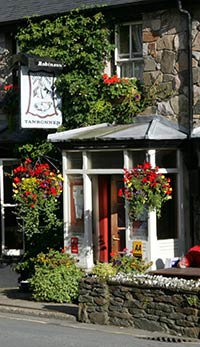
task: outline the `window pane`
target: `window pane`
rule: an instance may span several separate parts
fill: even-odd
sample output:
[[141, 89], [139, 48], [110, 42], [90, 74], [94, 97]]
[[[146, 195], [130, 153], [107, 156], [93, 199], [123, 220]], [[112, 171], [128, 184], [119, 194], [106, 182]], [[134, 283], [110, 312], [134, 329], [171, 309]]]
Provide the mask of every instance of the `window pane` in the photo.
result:
[[123, 77], [133, 77], [134, 72], [132, 71], [134, 71], [133, 68], [133, 62], [122, 62], [124, 63], [120, 63], [120, 76]]
[[139, 164], [143, 164], [146, 160], [146, 151], [131, 151], [130, 154], [130, 158], [132, 161], [132, 163], [133, 167], [134, 167]]
[[69, 177], [68, 175], [69, 181], [69, 190], [70, 197], [69, 195], [70, 204], [69, 202], [70, 212], [69, 210], [70, 216], [70, 228], [71, 232], [83, 232], [84, 225], [83, 216], [84, 211], [83, 190], [83, 177], [80, 175], [70, 175]]
[[[117, 198], [117, 208], [118, 222], [118, 226], [119, 228], [124, 227], [125, 229], [125, 201], [123, 197], [119, 196]], [[117, 192], [121, 189], [125, 188], [124, 187], [124, 183], [122, 178], [121, 180], [117, 181]]]
[[171, 179], [171, 185], [173, 190], [172, 195], [172, 199], [164, 203], [163, 208], [162, 206], [161, 216], [162, 217], [157, 220], [157, 234], [158, 240], [160, 239], [164, 239], [177, 238], [178, 236], [177, 229], [178, 231], [177, 218], [177, 176], [172, 174], [168, 175], [165, 176], [168, 177]]
[[125, 26], [120, 26], [119, 29], [119, 46], [118, 48], [119, 52], [119, 56], [123, 55], [124, 58], [129, 56], [130, 51], [129, 50], [129, 26], [127, 25]]
[[131, 26], [132, 36], [131, 35], [132, 45], [132, 50], [131, 55], [132, 57], [139, 56], [142, 54], [142, 25], [140, 24], [135, 24]]
[[118, 168], [123, 168], [123, 152], [117, 152], [113, 151], [115, 152], [91, 152], [91, 161], [92, 169], [103, 168], [101, 169]]
[[176, 154], [178, 153], [174, 150], [158, 150], [160, 151], [156, 151], [156, 165], [157, 165], [161, 168], [176, 168], [177, 166], [177, 159]]
[[67, 153], [68, 163], [68, 169], [82, 169], [82, 152], [69, 152]]
[[139, 61], [141, 60], [137, 61], [131, 61], [121, 62], [118, 64], [120, 67], [120, 76], [123, 77], [135, 77], [139, 79], [142, 79], [143, 71], [143, 61]]
[[12, 180], [10, 175], [11, 175], [13, 169], [19, 165], [19, 162], [11, 161], [5, 161], [3, 162], [4, 178], [4, 203], [8, 203], [13, 204], [14, 202], [12, 196], [13, 195], [12, 188]]
[[22, 229], [20, 233], [17, 229], [17, 225], [16, 216], [13, 212], [12, 208], [6, 207], [5, 210], [5, 245], [7, 249], [22, 249], [23, 247], [23, 231]]

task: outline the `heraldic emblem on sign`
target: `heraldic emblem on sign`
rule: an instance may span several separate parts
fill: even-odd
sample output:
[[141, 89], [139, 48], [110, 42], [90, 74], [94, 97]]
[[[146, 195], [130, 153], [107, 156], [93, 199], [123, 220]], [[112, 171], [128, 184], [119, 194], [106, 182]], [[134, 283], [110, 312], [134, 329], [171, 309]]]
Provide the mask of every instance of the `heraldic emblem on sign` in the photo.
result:
[[32, 73], [29, 76], [29, 98], [27, 111], [26, 113], [36, 117], [44, 118], [58, 114], [57, 113], [58, 101], [55, 94], [55, 75], [48, 73], [42, 75], [38, 73]]

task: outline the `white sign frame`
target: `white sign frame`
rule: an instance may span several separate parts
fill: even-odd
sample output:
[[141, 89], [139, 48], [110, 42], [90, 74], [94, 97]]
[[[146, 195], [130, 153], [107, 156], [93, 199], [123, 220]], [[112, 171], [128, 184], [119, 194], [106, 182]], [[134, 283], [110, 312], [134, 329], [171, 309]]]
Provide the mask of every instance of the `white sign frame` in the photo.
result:
[[21, 118], [21, 128], [36, 128], [53, 129], [57, 128], [62, 125], [61, 100], [56, 92], [55, 84], [56, 80], [56, 76], [53, 72], [39, 71], [33, 71], [29, 70], [27, 66], [21, 66], [20, 73], [20, 96]]

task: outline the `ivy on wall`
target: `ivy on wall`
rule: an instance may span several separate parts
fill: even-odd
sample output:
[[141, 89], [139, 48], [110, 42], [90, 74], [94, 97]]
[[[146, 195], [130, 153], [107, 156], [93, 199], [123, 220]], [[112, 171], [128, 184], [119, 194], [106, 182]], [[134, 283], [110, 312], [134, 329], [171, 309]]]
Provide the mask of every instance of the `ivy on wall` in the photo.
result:
[[[86, 125], [94, 124], [94, 121], [91, 117], [90, 110], [99, 97], [98, 90], [99, 82], [104, 71], [106, 62], [110, 60], [111, 54], [114, 47], [110, 42], [111, 30], [102, 13], [98, 13], [88, 16], [86, 13], [76, 10], [67, 15], [56, 18], [54, 20], [46, 19], [39, 22], [37, 18], [27, 19], [27, 25], [19, 29], [17, 36], [21, 53], [29, 53], [45, 57], [50, 57], [60, 62], [65, 66], [63, 72], [59, 77], [57, 81], [57, 87], [62, 99], [62, 110], [64, 127], [68, 129]], [[99, 119], [95, 118], [95, 123], [105, 121], [109, 121], [109, 115], [104, 120], [100, 115]]]

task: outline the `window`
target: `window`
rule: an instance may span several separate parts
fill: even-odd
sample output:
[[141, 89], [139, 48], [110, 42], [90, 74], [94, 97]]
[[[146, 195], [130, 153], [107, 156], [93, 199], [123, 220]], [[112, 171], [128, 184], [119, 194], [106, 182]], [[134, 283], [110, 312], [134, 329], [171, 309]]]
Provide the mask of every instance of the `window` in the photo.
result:
[[177, 209], [178, 201], [177, 202], [178, 196], [177, 198], [178, 191], [177, 178], [176, 174], [165, 175], [171, 179], [171, 184], [173, 191], [172, 199], [168, 201], [163, 205], [161, 213], [161, 218], [157, 220], [157, 236], [158, 240], [167, 239], [173, 238], [172, 239], [178, 238], [178, 221], [177, 219], [178, 213]]
[[142, 56], [142, 26], [141, 22], [136, 22], [134, 23], [129, 23], [120, 25], [116, 27], [116, 46], [115, 63], [117, 67], [117, 74], [121, 77], [135, 77], [142, 80], [143, 61]]

